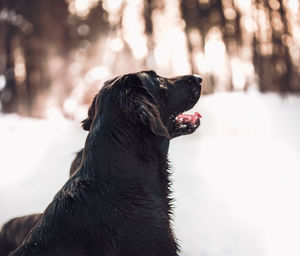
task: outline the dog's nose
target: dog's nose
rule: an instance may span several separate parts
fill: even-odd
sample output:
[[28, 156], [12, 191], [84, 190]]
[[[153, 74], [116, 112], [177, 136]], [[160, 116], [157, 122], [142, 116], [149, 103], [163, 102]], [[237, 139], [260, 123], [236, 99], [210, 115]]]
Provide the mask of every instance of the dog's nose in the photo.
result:
[[198, 75], [197, 74], [193, 74], [194, 77], [197, 83], [201, 83], [202, 82], [202, 78]]

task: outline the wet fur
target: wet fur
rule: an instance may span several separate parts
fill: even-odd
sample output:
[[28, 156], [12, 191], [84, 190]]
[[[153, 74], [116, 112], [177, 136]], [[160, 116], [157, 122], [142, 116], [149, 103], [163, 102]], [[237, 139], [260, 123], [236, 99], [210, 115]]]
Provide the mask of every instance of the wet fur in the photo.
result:
[[[37, 224], [19, 247], [11, 256], [40, 255], [72, 255], [131, 256], [178, 255], [179, 249], [170, 225], [171, 215], [170, 183], [169, 176], [167, 154], [169, 141], [172, 136], [168, 127], [165, 112], [171, 111], [164, 108], [161, 103], [161, 99], [155, 96], [140, 76], [144, 74], [128, 74], [109, 82], [95, 97], [89, 111], [89, 116], [83, 123], [83, 127], [89, 130], [79, 168], [58, 193], [45, 211]], [[147, 76], [151, 78], [155, 73], [147, 72]], [[193, 105], [198, 100], [200, 92], [195, 98]]]

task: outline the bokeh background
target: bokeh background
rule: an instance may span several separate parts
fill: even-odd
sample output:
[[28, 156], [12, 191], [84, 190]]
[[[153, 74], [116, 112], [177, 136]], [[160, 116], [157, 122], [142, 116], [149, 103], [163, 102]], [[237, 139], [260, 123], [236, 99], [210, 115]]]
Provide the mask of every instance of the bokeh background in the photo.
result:
[[0, 55], [0, 72], [1, 108], [3, 112], [15, 112], [25, 115], [43, 117], [56, 108], [69, 118], [76, 116], [80, 105], [89, 103], [91, 96], [98, 88], [104, 80], [117, 74], [132, 72], [145, 69], [153, 69], [162, 75], [197, 73], [204, 75], [206, 93], [225, 91], [245, 90], [254, 87], [261, 91], [300, 92], [299, 76], [300, 50], [299, 0], [271, 0], [267, 1], [255, 0], [161, 0], [116, 0], [112, 1], [86, 0], [32, 0], [28, 1], [10, 0], [1, 0], [0, 19]]
[[195, 134], [176, 139], [171, 143], [170, 152], [174, 184], [175, 208], [174, 227], [182, 248], [182, 255], [285, 256], [300, 255], [300, 81], [300, 0], [71, 0], [0, 0], [0, 220], [0, 224], [15, 216], [43, 211], [52, 198], [68, 177], [68, 170], [75, 152], [83, 146], [86, 134], [80, 127], [80, 121], [86, 116], [89, 103], [104, 81], [120, 74], [152, 69], [162, 76], [171, 76], [187, 74], [200, 74], [203, 78], [203, 94], [195, 109], [203, 115], [201, 126]]

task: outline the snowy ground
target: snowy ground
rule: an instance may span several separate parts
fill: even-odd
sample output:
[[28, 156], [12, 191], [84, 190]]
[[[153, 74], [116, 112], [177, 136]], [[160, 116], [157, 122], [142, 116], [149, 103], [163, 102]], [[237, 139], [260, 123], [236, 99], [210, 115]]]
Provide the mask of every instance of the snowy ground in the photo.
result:
[[[182, 256], [300, 256], [300, 97], [290, 96], [282, 98], [273, 94], [262, 95], [256, 92], [248, 93], [217, 94], [201, 98], [195, 109], [203, 115], [201, 127], [194, 135], [178, 138], [171, 142], [170, 157], [173, 166], [174, 194], [176, 198], [175, 222], [174, 226], [181, 245]], [[0, 116], [0, 225], [12, 217], [42, 211], [67, 178], [70, 164], [76, 151], [83, 146], [86, 134], [79, 125], [62, 119], [38, 120], [23, 118], [13, 115]]]

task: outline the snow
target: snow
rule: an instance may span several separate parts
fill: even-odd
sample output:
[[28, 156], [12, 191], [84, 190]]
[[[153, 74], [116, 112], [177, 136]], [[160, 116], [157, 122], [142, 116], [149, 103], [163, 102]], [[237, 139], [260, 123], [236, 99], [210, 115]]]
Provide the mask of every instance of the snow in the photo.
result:
[[12, 217], [30, 213], [41, 212], [48, 204], [56, 193], [68, 178], [71, 161], [75, 158], [75, 153], [83, 147], [86, 133], [80, 127], [79, 123], [75, 124], [62, 119], [54, 120], [40, 120], [20, 117], [15, 115], [2, 115], [0, 118], [0, 161], [1, 165], [0, 170], [0, 224]]
[[[174, 228], [181, 246], [183, 256], [249, 256], [293, 256], [300, 255], [300, 138], [300, 97], [289, 95], [282, 98], [274, 94], [261, 94], [257, 92], [247, 93], [221, 93], [202, 97], [196, 107], [192, 110], [199, 111], [202, 116], [200, 128], [192, 135], [174, 139], [171, 143], [169, 155], [172, 165], [172, 173], [175, 205]], [[77, 123], [59, 119], [38, 120], [11, 115], [1, 115], [0, 120], [0, 225], [12, 217], [43, 211], [51, 199], [67, 179], [70, 164], [76, 152], [83, 146], [86, 134]]]

